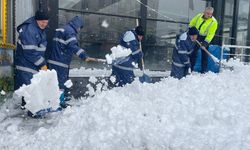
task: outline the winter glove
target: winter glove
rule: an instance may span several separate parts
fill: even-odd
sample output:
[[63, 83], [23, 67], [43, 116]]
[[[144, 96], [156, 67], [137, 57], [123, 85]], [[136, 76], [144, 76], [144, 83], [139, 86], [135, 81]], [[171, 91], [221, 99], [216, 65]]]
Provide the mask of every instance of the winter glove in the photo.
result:
[[45, 71], [49, 70], [48, 69], [47, 65], [42, 66], [40, 69]]
[[200, 43], [202, 44], [201, 45], [207, 49], [209, 47], [209, 43], [205, 41], [204, 41]]

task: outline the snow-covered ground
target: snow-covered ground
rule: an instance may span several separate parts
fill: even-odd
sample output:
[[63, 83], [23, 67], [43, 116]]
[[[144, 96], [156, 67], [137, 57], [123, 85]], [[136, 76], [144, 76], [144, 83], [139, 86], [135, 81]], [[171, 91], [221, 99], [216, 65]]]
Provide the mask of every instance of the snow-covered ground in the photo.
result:
[[[24, 117], [17, 116], [9, 118], [5, 116], [15, 109], [13, 108], [6, 109], [3, 105], [0, 111], [0, 150], [22, 149], [29, 150], [39, 149], [58, 150], [64, 149], [87, 150], [128, 150], [132, 149], [141, 150], [250, 150], [250, 66], [245, 66], [233, 61], [234, 71], [224, 71], [219, 74], [208, 73], [204, 75], [198, 74], [193, 74], [184, 79], [178, 80], [171, 78], [167, 78], [158, 83], [152, 84], [142, 84], [137, 81], [122, 88], [115, 88], [111, 90], [98, 93], [93, 97], [86, 99], [74, 100], [75, 105], [62, 112], [52, 114], [46, 119], [28, 119]], [[11, 103], [10, 100], [5, 103]]]

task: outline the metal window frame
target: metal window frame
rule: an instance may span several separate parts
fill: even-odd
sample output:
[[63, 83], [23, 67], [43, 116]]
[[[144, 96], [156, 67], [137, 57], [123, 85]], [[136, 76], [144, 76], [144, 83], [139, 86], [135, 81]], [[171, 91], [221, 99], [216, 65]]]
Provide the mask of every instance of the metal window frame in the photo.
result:
[[224, 0], [212, 0], [212, 5], [214, 8], [214, 16], [217, 20], [218, 22], [218, 27], [216, 33], [217, 33], [212, 42], [212, 44], [222, 45], [223, 41], [223, 29], [225, 14], [224, 16], [225, 12], [225, 5], [226, 1]]
[[10, 1], [8, 2], [7, 0], [1, 0], [1, 13], [2, 23], [1, 21], [2, 29], [2, 41], [0, 41], [0, 48], [5, 48], [14, 49], [15, 47], [16, 46], [10, 43], [8, 43], [8, 34], [7, 30], [8, 28], [7, 29], [8, 24], [7, 23], [8, 19], [7, 21], [8, 13], [8, 6], [7, 4], [12, 2]]
[[[237, 33], [238, 21], [239, 5], [239, 0], [234, 0], [234, 5], [233, 12], [234, 10], [233, 15], [233, 20], [232, 27], [235, 27], [231, 29], [233, 30], [232, 31], [230, 36], [232, 37], [231, 41], [231, 45], [236, 45], [237, 43]], [[235, 52], [236, 51], [232, 51], [233, 55]]]
[[[248, 18], [248, 22], [247, 35], [247, 40], [246, 45], [249, 46], [250, 46], [250, 4], [249, 2], [249, 7]], [[248, 57], [245, 58], [246, 62], [249, 62], [250, 60], [250, 58]], [[249, 50], [245, 53], [248, 55], [250, 55], [250, 50]]]

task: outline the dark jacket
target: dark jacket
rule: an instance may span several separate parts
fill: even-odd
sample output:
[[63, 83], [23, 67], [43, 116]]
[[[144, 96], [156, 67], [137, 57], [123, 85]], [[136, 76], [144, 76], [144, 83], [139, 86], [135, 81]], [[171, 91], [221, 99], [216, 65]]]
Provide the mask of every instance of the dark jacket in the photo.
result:
[[177, 36], [176, 41], [175, 48], [174, 46], [172, 57], [172, 64], [171, 73], [170, 75], [179, 79], [186, 76], [188, 73], [188, 68], [190, 68], [190, 55], [192, 52], [195, 45], [195, 44], [190, 38], [190, 37], [187, 32], [185, 32], [180, 35]]
[[76, 16], [67, 24], [62, 28], [56, 29], [54, 38], [53, 39], [53, 48], [50, 55], [48, 60], [49, 68], [50, 69], [54, 69], [57, 71], [59, 83], [60, 88], [63, 89], [65, 88], [63, 84], [68, 80], [69, 68], [70, 63], [72, 59], [72, 55], [75, 54], [81, 58], [81, 59], [85, 59], [87, 56], [85, 51], [80, 47], [77, 38], [78, 31], [76, 30], [83, 27], [83, 22], [81, 18], [77, 16]]
[[47, 44], [46, 35], [46, 29], [43, 30], [39, 28], [39, 27], [34, 17], [32, 17], [27, 20], [17, 27], [17, 31], [19, 34], [17, 45], [17, 47], [15, 57], [15, 70], [16, 68], [15, 80], [16, 84], [15, 89], [17, 89], [23, 84], [30, 84], [30, 79], [32, 78], [33, 74], [37, 73], [42, 66], [46, 65], [45, 59], [44, 56]]
[[112, 67], [112, 76], [113, 74], [116, 78], [116, 83], [118, 86], [122, 86], [133, 81], [135, 76], [133, 72], [133, 71], [135, 68], [133, 64], [133, 62], [136, 63], [140, 63], [143, 56], [143, 53], [140, 47], [139, 41], [137, 35], [134, 30], [129, 31], [125, 32], [120, 41], [120, 45], [126, 48], [130, 48], [132, 52], [130, 55], [125, 57], [119, 58], [113, 62]]

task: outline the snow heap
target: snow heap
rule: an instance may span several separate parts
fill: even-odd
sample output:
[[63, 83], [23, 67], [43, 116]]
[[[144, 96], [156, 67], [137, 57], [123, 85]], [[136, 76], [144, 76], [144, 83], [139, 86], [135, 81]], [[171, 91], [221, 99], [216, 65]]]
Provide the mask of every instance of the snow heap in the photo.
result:
[[[236, 64], [233, 71], [224, 70], [221, 74], [210, 73], [204, 74], [193, 74], [180, 80], [172, 78], [167, 78], [158, 83], [152, 84], [141, 84], [138, 80], [124, 87], [115, 88], [111, 90], [100, 93], [93, 97], [86, 99], [82, 99], [78, 106], [74, 106], [65, 110], [59, 119], [46, 120], [46, 125], [35, 130], [30, 128], [29, 122], [23, 122], [28, 125], [21, 126], [22, 118], [18, 121], [10, 120], [0, 122], [0, 149], [23, 149], [27, 150], [40, 149], [48, 149], [59, 150], [63, 149], [108, 150], [182, 150], [246, 150], [250, 148], [250, 67]], [[36, 119], [33, 124], [38, 124]]]
[[108, 64], [112, 64], [112, 61], [116, 59], [121, 57], [125, 57], [131, 54], [132, 53], [131, 49], [129, 49], [125, 48], [120, 45], [118, 45], [113, 47], [112, 46], [111, 51], [113, 53], [109, 54], [108, 54], [105, 56]]
[[53, 71], [47, 70], [49, 71], [39, 71], [39, 73], [35, 74], [31, 80], [31, 84], [29, 85], [24, 85], [14, 92], [19, 96], [21, 97], [23, 96], [26, 102], [25, 108], [26, 108], [32, 112], [33, 114], [39, 110], [48, 108], [57, 109], [59, 106], [59, 98], [61, 93], [59, 89], [56, 71], [52, 70]]

